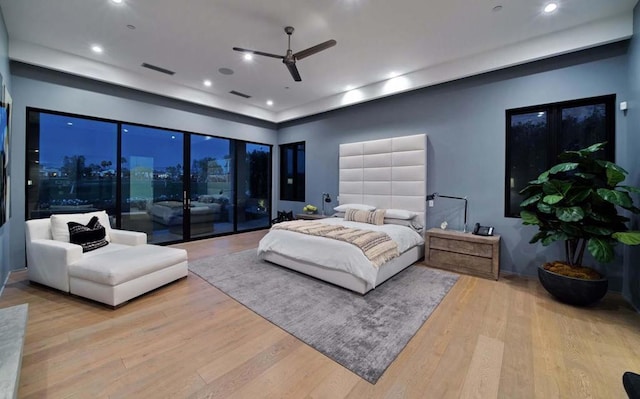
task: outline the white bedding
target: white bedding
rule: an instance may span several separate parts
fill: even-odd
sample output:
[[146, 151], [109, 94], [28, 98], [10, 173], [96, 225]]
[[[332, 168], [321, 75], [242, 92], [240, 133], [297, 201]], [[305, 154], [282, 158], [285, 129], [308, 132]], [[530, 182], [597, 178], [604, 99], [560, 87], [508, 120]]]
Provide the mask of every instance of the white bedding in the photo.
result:
[[[272, 230], [259, 242], [258, 253], [260, 259], [265, 252], [276, 252], [289, 258], [312, 263], [328, 268], [344, 271], [365, 281], [375, 288], [378, 269], [368, 260], [360, 249], [354, 245], [342, 241], [283, 230]], [[397, 243], [399, 253], [401, 254], [413, 247], [424, 244], [423, 237], [415, 231], [408, 227], [393, 224], [377, 225], [347, 221], [341, 218], [327, 218], [318, 221], [324, 223], [342, 225], [348, 227], [385, 232]], [[380, 268], [384, 268], [383, 264]]]

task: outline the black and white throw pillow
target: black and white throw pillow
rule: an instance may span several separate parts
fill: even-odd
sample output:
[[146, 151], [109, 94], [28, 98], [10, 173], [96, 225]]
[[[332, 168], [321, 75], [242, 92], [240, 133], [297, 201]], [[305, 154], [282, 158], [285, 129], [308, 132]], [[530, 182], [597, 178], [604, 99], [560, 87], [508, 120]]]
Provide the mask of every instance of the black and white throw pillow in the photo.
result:
[[67, 222], [70, 236], [70, 242], [76, 244], [81, 245], [83, 249], [83, 252], [87, 252], [109, 245], [105, 238], [106, 236], [105, 228], [100, 223], [97, 216], [93, 216], [86, 226], [76, 222]]

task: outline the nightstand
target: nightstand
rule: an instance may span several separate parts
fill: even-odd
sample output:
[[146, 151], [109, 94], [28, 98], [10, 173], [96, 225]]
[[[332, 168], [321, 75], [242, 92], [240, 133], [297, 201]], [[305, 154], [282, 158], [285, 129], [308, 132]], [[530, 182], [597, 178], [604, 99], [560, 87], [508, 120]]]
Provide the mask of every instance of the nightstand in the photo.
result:
[[318, 214], [312, 214], [300, 213], [295, 215], [296, 220], [297, 219], [308, 220], [313, 220], [322, 219], [330, 217], [331, 216]]
[[424, 263], [428, 266], [459, 272], [497, 280], [499, 272], [500, 235], [482, 236], [455, 231], [433, 228], [427, 231], [425, 238], [425, 259]]

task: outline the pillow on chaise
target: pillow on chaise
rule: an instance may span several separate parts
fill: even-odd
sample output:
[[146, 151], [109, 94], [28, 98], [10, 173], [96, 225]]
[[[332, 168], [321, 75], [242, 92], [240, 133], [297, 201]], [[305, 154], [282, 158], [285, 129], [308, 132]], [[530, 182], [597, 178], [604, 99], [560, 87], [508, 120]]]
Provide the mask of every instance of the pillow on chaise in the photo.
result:
[[87, 225], [71, 221], [67, 223], [70, 237], [70, 242], [82, 246], [83, 252], [87, 252], [109, 245], [105, 238], [106, 233], [104, 228], [100, 223], [97, 216], [93, 216]]
[[111, 229], [109, 218], [105, 210], [98, 211], [76, 214], [54, 214], [50, 216], [50, 225], [52, 237], [55, 240], [65, 242], [70, 242], [69, 232], [67, 223], [73, 221], [77, 223], [86, 224], [96, 215], [101, 224], [105, 229], [106, 238], [107, 243], [111, 240], [109, 234]]

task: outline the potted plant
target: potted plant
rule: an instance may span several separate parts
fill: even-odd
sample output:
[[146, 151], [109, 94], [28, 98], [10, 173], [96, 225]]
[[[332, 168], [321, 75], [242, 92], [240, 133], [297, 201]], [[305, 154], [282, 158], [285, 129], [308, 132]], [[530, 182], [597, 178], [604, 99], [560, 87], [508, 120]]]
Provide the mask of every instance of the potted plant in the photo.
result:
[[591, 268], [586, 268], [582, 265], [585, 248], [599, 263], [608, 263], [614, 259], [614, 247], [618, 242], [628, 245], [640, 245], [640, 231], [630, 231], [627, 226], [628, 218], [620, 214], [619, 210], [624, 209], [633, 213], [640, 213], [640, 209], [634, 206], [630, 193], [640, 193], [640, 189], [622, 184], [628, 172], [614, 163], [596, 158], [595, 153], [603, 149], [606, 143], [599, 143], [578, 151], [564, 151], [559, 157], [562, 162], [545, 171], [520, 192], [526, 199], [520, 204], [522, 223], [526, 225], [537, 225], [539, 229], [529, 243], [541, 242], [545, 247], [556, 241], [564, 241], [565, 260], [547, 263], [538, 269], [539, 278], [544, 288], [561, 301], [577, 305], [586, 305], [597, 301], [605, 295], [608, 287], [608, 280]]

